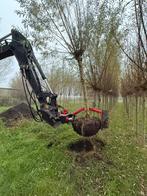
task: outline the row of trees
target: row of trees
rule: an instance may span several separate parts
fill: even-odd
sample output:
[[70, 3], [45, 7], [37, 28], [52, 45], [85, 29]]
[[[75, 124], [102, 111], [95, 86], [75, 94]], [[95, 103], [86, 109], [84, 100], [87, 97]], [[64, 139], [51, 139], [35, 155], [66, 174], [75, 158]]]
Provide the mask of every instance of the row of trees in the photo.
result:
[[124, 99], [125, 108], [129, 118], [136, 131], [136, 135], [141, 134], [143, 135], [144, 143], [145, 141], [146, 135], [145, 131], [147, 127], [146, 124], [147, 124], [146, 119], [147, 112], [146, 108], [147, 94], [147, 13], [147, 5], [145, 1], [143, 0], [134, 0], [133, 2], [132, 0], [130, 5], [133, 9], [133, 13], [131, 19], [133, 22], [132, 29], [133, 43], [129, 36], [128, 43], [129, 41], [128, 49], [130, 50], [126, 50], [122, 49], [125, 54], [128, 58], [125, 69], [124, 70], [122, 75], [121, 88], [121, 93]]

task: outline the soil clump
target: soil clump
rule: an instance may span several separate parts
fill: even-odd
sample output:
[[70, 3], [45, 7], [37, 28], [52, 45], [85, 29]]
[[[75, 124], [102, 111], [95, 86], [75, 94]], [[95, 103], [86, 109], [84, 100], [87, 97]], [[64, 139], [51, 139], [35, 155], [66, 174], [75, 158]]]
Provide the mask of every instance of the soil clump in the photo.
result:
[[96, 118], [77, 118], [79, 119], [75, 119], [72, 123], [73, 128], [75, 132], [76, 132], [80, 135], [87, 137], [88, 137], [98, 134], [96, 133], [100, 130], [101, 126], [101, 122], [100, 119]]

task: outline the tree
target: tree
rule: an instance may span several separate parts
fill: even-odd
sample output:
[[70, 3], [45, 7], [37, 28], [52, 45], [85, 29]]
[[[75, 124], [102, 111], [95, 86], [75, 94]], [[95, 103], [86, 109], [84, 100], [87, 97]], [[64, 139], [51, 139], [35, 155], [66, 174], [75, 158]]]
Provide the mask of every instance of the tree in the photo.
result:
[[[125, 31], [126, 29], [127, 35], [124, 40], [124, 46], [121, 45], [119, 39], [118, 41], [117, 36], [115, 37], [118, 44], [122, 50], [123, 52], [129, 60], [132, 65], [136, 67], [135, 69], [140, 69], [141, 73], [142, 71], [142, 76], [146, 82], [144, 83], [147, 83], [147, 46], [146, 48], [147, 42], [147, 13], [146, 15], [147, 11], [146, 1], [142, 0], [131, 0], [125, 7], [125, 13], [129, 13], [128, 20], [124, 16], [124, 24], [127, 20], [127, 23], [125, 27], [125, 24], [124, 27]], [[125, 40], [127, 44], [126, 47], [127, 48], [124, 48], [125, 44]], [[128, 11], [132, 10], [131, 11], [131, 12]]]
[[11, 59], [7, 59], [5, 60], [1, 60], [0, 63], [0, 82], [4, 83], [4, 82], [7, 78], [11, 72], [11, 69], [12, 63]]
[[[42, 41], [44, 45], [48, 43], [46, 43], [47, 38], [56, 40], [62, 47], [62, 49], [72, 55], [77, 62], [79, 70], [80, 75], [80, 79], [83, 91], [84, 100], [86, 109], [88, 107], [87, 100], [86, 86], [85, 82], [84, 73], [83, 56], [88, 46], [90, 39], [90, 33], [92, 29], [94, 17], [93, 14], [93, 8], [96, 4], [95, 2], [80, 0], [73, 1], [71, 0], [65, 1], [61, 0], [49, 1], [43, 0], [39, 1], [29, 0], [25, 1], [21, 0], [16, 0], [19, 2], [22, 9], [16, 13], [20, 14], [19, 15], [24, 17], [23, 22], [26, 27], [31, 27], [32, 36], [36, 37], [37, 33], [39, 35], [38, 39], [40, 46]], [[44, 37], [43, 35], [44, 32]]]
[[120, 71], [120, 50], [114, 38], [115, 34], [119, 35], [120, 39], [121, 39], [119, 30], [120, 26], [120, 20], [121, 6], [116, 7], [115, 9], [111, 9], [108, 5], [110, 5], [106, 3], [103, 3], [100, 8], [95, 21], [95, 26], [92, 37], [92, 43], [89, 48], [87, 56], [88, 56], [85, 60], [86, 67], [87, 71], [87, 80], [88, 86], [89, 86], [93, 89], [94, 93], [94, 106], [96, 102], [96, 99], [100, 100], [100, 95], [102, 94], [106, 96], [111, 95], [118, 96], [119, 81]]
[[55, 92], [60, 95], [64, 97], [69, 96], [80, 95], [80, 83], [77, 78], [76, 73], [73, 72], [73, 70], [71, 70], [68, 68], [64, 67], [52, 66], [48, 75], [48, 80], [54, 92]]
[[22, 101], [26, 100], [26, 98], [22, 82], [22, 76], [19, 74], [18, 74], [14, 77], [16, 78], [13, 78], [10, 85], [12, 89], [16, 89], [16, 91], [12, 91], [11, 94], [11, 95], [13, 98], [17, 98], [17, 99]]

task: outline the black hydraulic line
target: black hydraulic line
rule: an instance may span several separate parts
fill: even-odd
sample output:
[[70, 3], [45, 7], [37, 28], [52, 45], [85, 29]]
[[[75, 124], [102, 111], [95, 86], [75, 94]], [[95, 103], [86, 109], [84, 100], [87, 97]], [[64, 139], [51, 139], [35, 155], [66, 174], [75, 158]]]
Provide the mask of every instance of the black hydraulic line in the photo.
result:
[[[42, 118], [39, 112], [39, 109], [37, 105], [36, 100], [34, 100], [34, 99], [31, 92], [30, 91], [28, 86], [27, 81], [25, 74], [25, 72], [22, 72], [22, 81], [25, 94], [28, 105], [30, 109], [31, 114], [34, 120], [38, 122], [42, 121]], [[39, 117], [39, 119], [38, 119], [32, 110], [31, 103], [31, 101], [32, 99], [34, 103], [37, 111], [37, 113]], [[28, 93], [30, 97], [30, 101], [27, 94]]]

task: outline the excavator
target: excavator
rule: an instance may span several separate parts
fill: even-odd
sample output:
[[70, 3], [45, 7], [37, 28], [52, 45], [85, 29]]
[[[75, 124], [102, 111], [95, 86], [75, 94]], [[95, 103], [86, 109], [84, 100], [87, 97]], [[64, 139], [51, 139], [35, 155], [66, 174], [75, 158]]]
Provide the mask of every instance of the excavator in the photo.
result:
[[[1, 38], [0, 39], [0, 60], [4, 59], [11, 56], [15, 56], [15, 57], [18, 62], [20, 69], [24, 90], [26, 97], [27, 102], [29, 106], [31, 114], [36, 121], [40, 119], [46, 122], [51, 126], [56, 127], [62, 124], [67, 123], [71, 123], [73, 127], [74, 131], [81, 135], [89, 137], [94, 135], [101, 129], [108, 128], [108, 111], [95, 108], [87, 108], [89, 109], [83, 108], [78, 109], [74, 112], [69, 113], [67, 109], [64, 108], [57, 103], [57, 94], [53, 92], [41, 67], [39, 63], [34, 54], [33, 48], [32, 48], [31, 44], [28, 39], [17, 30], [12, 28], [11, 33]], [[84, 126], [80, 124], [77, 125], [78, 119], [77, 115], [81, 112], [87, 111], [95, 112], [98, 116], [97, 120], [91, 122], [85, 127], [85, 131], [78, 129], [84, 129]], [[36, 107], [36, 113], [34, 114], [31, 108], [32, 102]], [[42, 85], [44, 82], [45, 86]], [[94, 127], [93, 125], [94, 122]]]

